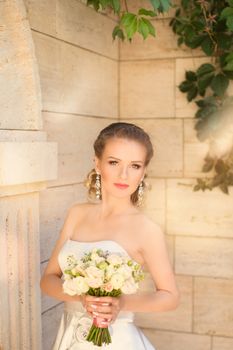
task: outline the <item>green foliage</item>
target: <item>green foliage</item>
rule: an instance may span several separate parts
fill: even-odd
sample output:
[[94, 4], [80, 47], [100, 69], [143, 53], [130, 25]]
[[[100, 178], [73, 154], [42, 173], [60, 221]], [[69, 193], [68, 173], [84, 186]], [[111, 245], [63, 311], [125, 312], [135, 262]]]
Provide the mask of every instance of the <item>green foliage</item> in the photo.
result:
[[156, 31], [154, 25], [152, 21], [158, 14], [166, 12], [173, 6], [170, 0], [148, 0], [148, 8], [139, 8], [137, 13], [131, 13], [128, 8], [127, 0], [123, 1], [119, 0], [87, 0], [87, 5], [93, 7], [97, 11], [108, 9], [113, 10], [115, 14], [117, 14], [119, 18], [119, 22], [113, 30], [112, 35], [113, 39], [119, 38], [122, 41], [126, 39], [129, 41], [131, 41], [134, 35], [138, 33], [145, 39], [150, 35], [154, 37], [156, 36]]
[[[231, 117], [227, 119], [226, 115], [231, 113], [229, 107], [233, 108], [233, 97], [228, 97], [228, 87], [231, 79], [233, 81], [233, 0], [224, 1], [220, 0], [213, 1], [195, 0], [190, 1], [182, 0], [180, 7], [177, 8], [174, 18], [170, 21], [170, 25], [178, 37], [177, 41], [178, 45], [185, 45], [192, 49], [200, 48], [205, 54], [211, 58], [211, 63], [202, 64], [196, 71], [187, 71], [185, 75], [185, 80], [179, 84], [179, 88], [181, 92], [186, 93], [188, 102], [194, 101], [198, 107], [195, 117], [196, 121], [195, 128], [197, 136], [200, 141], [212, 140], [233, 121]], [[197, 179], [197, 183], [194, 188], [195, 191], [209, 189], [218, 186], [224, 193], [228, 193], [228, 186], [233, 185], [233, 163], [232, 161], [233, 147], [228, 158], [220, 159], [214, 158], [207, 154], [202, 171], [207, 172], [214, 170], [216, 174], [212, 179]]]
[[[178, 46], [186, 45], [188, 48], [202, 50], [211, 63], [202, 64], [196, 71], [187, 71], [185, 75], [185, 80], [179, 84], [179, 88], [181, 92], [185, 93], [189, 102], [193, 101], [197, 104], [198, 109], [195, 115], [195, 128], [199, 141], [213, 140], [218, 134], [230, 122], [226, 116], [226, 111], [233, 107], [233, 97], [228, 97], [228, 89], [230, 80], [233, 80], [233, 0], [180, 0], [180, 6], [177, 6], [174, 18], [170, 21], [170, 25], [173, 31], [178, 37], [177, 42]], [[111, 10], [118, 16], [119, 20], [112, 33], [113, 39], [127, 40], [131, 42], [135, 34], [138, 33], [142, 36], [144, 40], [151, 36], [155, 37], [156, 33], [154, 25], [154, 19], [161, 13], [167, 12], [170, 8], [174, 6], [170, 0], [147, 0], [148, 4], [148, 8], [139, 8], [135, 14], [129, 11], [127, 0], [87, 0], [87, 5], [93, 7], [96, 11]], [[207, 154], [203, 168], [203, 172], [208, 172], [213, 169], [217, 174], [211, 179], [197, 179], [197, 184], [194, 188], [195, 191], [209, 189], [218, 186], [224, 193], [228, 193], [228, 186], [233, 185], [233, 170], [232, 151], [229, 159], [216, 159]]]

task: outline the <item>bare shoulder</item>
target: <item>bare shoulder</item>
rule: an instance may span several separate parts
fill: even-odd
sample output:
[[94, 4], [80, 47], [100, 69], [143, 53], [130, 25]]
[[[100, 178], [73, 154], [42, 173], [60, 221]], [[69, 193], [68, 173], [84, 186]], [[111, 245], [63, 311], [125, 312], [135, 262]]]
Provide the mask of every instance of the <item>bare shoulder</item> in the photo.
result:
[[62, 234], [65, 233], [65, 236], [72, 236], [73, 231], [78, 223], [80, 222], [91, 207], [93, 204], [86, 202], [82, 203], [75, 203], [70, 207], [67, 210], [65, 220], [63, 225]]
[[67, 214], [67, 218], [69, 218], [71, 220], [76, 220], [86, 214], [91, 208], [95, 206], [96, 205], [88, 202], [84, 202], [82, 203], [74, 203], [69, 209], [68, 207]]
[[154, 221], [144, 214], [142, 212], [138, 218], [137, 227], [141, 229], [139, 231], [138, 229], [138, 234], [140, 241], [145, 243], [146, 244], [154, 242], [158, 240], [164, 239], [164, 234], [162, 229], [160, 225]]

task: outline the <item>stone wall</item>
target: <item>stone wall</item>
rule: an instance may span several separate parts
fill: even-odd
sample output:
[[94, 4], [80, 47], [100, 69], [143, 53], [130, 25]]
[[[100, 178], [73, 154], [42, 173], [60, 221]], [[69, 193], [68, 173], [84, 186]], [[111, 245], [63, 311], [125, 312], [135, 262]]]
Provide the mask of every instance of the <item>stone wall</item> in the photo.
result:
[[1, 20], [0, 29], [0, 106], [1, 110], [0, 131], [0, 267], [0, 348], [6, 350], [41, 350], [41, 300], [39, 284], [40, 272], [39, 215], [39, 192], [46, 187], [46, 181], [55, 179], [57, 175], [57, 161], [56, 144], [47, 140], [47, 136], [43, 129], [43, 124], [41, 114], [41, 97], [38, 71], [33, 42], [23, 0], [6, 0], [0, 2], [0, 16]]
[[[111, 122], [119, 119], [137, 123], [150, 133], [155, 147], [155, 156], [148, 171], [149, 181], [152, 185], [145, 210], [164, 230], [171, 259], [181, 293], [181, 304], [177, 310], [164, 313], [150, 314], [137, 314], [136, 321], [158, 350], [186, 350], [191, 347], [195, 350], [230, 350], [233, 346], [232, 296], [233, 236], [232, 189], [227, 197], [218, 189], [206, 193], [192, 191], [193, 184], [197, 176], [201, 176], [202, 160], [208, 149], [207, 143], [198, 142], [193, 128], [194, 104], [189, 104], [177, 88], [184, 75], [184, 71], [206, 61], [201, 52], [177, 48], [176, 39], [168, 26], [169, 16], [156, 19], [157, 39], [151, 38], [144, 42], [138, 35], [131, 44], [112, 42], [111, 31], [115, 23], [115, 16], [95, 13], [80, 0], [25, 0], [26, 12], [22, 0], [0, 1], [1, 18], [5, 21], [1, 26], [1, 80], [0, 97], [1, 101], [0, 148], [1, 165], [0, 182], [1, 266], [8, 266], [1, 280], [0, 306], [4, 319], [0, 317], [0, 348], [4, 343], [4, 350], [12, 349], [35, 350], [40, 349], [40, 292], [38, 287], [39, 275], [39, 260], [43, 272], [62, 225], [67, 209], [75, 202], [86, 201], [86, 191], [82, 183], [86, 174], [92, 167], [92, 144], [98, 131]], [[49, 350], [56, 334], [62, 311], [62, 304], [51, 298], [42, 296], [42, 308], [43, 350]], [[136, 8], [139, 0], [129, 0], [129, 8]], [[58, 147], [58, 175], [56, 175], [56, 143]], [[20, 337], [9, 337], [14, 333], [20, 329]], [[154, 287], [149, 279], [146, 289]]]
[[[233, 295], [233, 193], [231, 188], [229, 195], [225, 195], [217, 188], [212, 191], [200, 192], [192, 192], [196, 177], [203, 177], [201, 170], [204, 157], [208, 149], [208, 142], [200, 143], [196, 137], [194, 123], [195, 104], [187, 102], [186, 97], [176, 88], [184, 78], [185, 69], [194, 69], [207, 60], [199, 50], [191, 51], [186, 48], [178, 48], [176, 44], [177, 39], [169, 26], [169, 15], [155, 21], [158, 39], [151, 38], [145, 41], [138, 35], [133, 39], [132, 44], [124, 43], [120, 45], [120, 119], [137, 123], [151, 134], [155, 147], [155, 155], [148, 172], [152, 190], [148, 195], [146, 211], [153, 219], [161, 225], [166, 235], [168, 248], [181, 294], [181, 303], [177, 310], [163, 313], [151, 314], [137, 314], [136, 321], [158, 350], [186, 350], [190, 348], [194, 350], [215, 350], [220, 349], [229, 350], [233, 349], [233, 321], [232, 317]], [[140, 4], [148, 4], [148, 1], [129, 0], [129, 10], [134, 9]]]
[[[41, 271], [45, 268], [52, 249], [58, 236], [68, 208], [75, 202], [81, 202], [86, 200], [86, 190], [82, 183], [87, 173], [93, 166], [92, 160], [93, 152], [92, 146], [97, 133], [105, 126], [118, 118], [118, 59], [119, 51], [117, 42], [112, 43], [111, 32], [115, 24], [114, 17], [96, 13], [93, 9], [87, 7], [83, 2], [76, 0], [39, 0], [25, 0], [38, 62], [42, 95], [42, 112], [44, 127], [50, 141], [58, 142], [58, 175], [57, 179], [47, 184], [47, 189], [40, 193], [40, 231], [41, 253]], [[62, 304], [51, 298], [42, 296], [42, 305], [43, 350], [49, 350], [57, 331], [62, 311]]]

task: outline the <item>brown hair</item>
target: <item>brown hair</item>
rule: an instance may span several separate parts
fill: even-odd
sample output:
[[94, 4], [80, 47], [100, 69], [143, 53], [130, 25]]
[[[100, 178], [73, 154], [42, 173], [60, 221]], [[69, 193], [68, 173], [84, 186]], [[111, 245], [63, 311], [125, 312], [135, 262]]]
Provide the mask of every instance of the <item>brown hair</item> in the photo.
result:
[[[122, 138], [133, 140], [138, 142], [145, 146], [146, 150], [146, 155], [145, 166], [147, 166], [152, 158], [154, 153], [152, 144], [149, 136], [143, 129], [138, 126], [134, 124], [123, 122], [116, 122], [109, 125], [102, 130], [100, 132], [98, 136], [93, 145], [95, 154], [99, 159], [101, 159], [105, 146], [108, 140], [113, 137]], [[96, 181], [96, 176], [97, 174], [94, 167], [88, 174], [86, 179], [84, 183], [88, 189], [88, 194], [90, 199], [94, 197], [95, 198], [96, 189], [95, 185]], [[138, 201], [138, 188], [131, 196], [131, 200], [134, 205], [137, 205]], [[142, 183], [144, 189], [150, 186], [143, 180]], [[147, 177], [146, 173], [144, 178]], [[101, 196], [100, 194], [100, 199], [102, 199]]]

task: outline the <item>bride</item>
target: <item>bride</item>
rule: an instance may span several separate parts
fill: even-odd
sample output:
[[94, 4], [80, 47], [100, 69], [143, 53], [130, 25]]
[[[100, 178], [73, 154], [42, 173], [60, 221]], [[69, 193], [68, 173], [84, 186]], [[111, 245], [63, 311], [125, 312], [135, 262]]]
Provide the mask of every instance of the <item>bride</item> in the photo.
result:
[[[144, 179], [148, 165], [153, 155], [153, 148], [149, 136], [142, 128], [130, 123], [118, 122], [109, 125], [100, 132], [94, 144], [94, 167], [88, 175], [86, 183], [89, 189], [89, 197], [94, 195], [97, 200], [75, 205], [68, 209], [66, 219], [47, 266], [41, 279], [41, 288], [44, 293], [59, 300], [64, 301], [64, 310], [57, 335], [52, 350], [85, 350], [98, 349], [100, 348], [85, 340], [86, 328], [89, 320], [97, 315], [103, 326], [109, 326], [112, 343], [105, 346], [106, 350], [119, 350], [123, 349], [132, 350], [150, 350], [155, 349], [142, 332], [133, 324], [133, 312], [158, 312], [175, 309], [179, 302], [179, 294], [172, 268], [169, 261], [164, 235], [159, 225], [150, 220], [140, 209], [146, 184]], [[94, 297], [85, 295], [79, 296], [71, 296], [63, 292], [61, 277], [65, 267], [66, 256], [72, 252], [79, 255], [95, 247], [105, 249], [114, 252], [122, 252], [127, 254], [149, 272], [156, 287], [156, 292], [139, 293], [117, 297]]]

